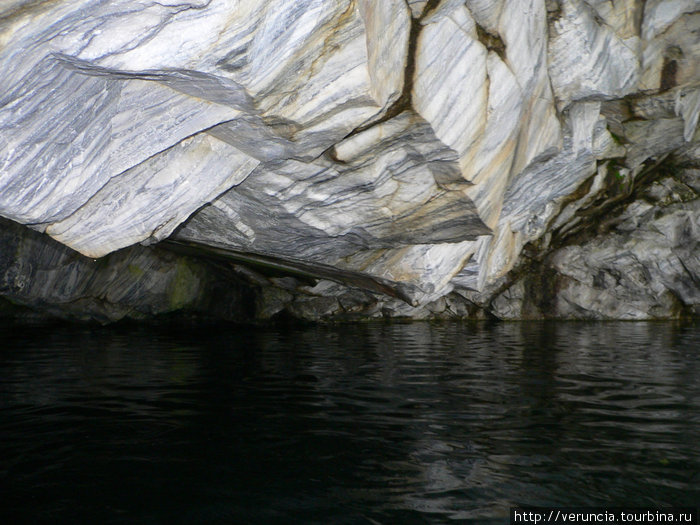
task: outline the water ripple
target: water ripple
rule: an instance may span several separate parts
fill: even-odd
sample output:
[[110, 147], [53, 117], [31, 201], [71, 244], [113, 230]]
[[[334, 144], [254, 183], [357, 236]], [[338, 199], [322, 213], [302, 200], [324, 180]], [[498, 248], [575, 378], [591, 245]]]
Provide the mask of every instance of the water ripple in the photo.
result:
[[257, 329], [223, 327], [192, 332], [138, 328], [121, 329], [33, 328], [0, 325], [0, 476], [6, 513], [18, 522], [185, 523], [440, 523], [448, 520], [505, 523], [510, 505], [693, 505], [700, 501], [700, 328], [697, 324], [613, 323], [413, 324]]

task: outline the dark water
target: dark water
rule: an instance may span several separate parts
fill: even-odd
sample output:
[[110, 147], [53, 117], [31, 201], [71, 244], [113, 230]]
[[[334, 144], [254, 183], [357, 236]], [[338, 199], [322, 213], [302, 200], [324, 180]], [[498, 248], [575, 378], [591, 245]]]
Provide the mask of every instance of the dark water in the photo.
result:
[[0, 523], [379, 523], [505, 522], [511, 505], [697, 505], [700, 500], [700, 326], [652, 323], [581, 324], [577, 323], [461, 324], [432, 325], [419, 323], [258, 330], [211, 326], [194, 332], [166, 329], [22, 328], [0, 325]]

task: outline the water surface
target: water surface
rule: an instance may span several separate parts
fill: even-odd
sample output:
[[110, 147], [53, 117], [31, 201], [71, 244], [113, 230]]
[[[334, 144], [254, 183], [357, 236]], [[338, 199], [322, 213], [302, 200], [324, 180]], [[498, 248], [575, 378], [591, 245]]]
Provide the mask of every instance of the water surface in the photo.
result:
[[700, 325], [664, 323], [565, 323], [443, 324], [405, 324], [253, 329], [212, 325], [196, 330], [134, 327], [102, 328], [0, 326], [0, 515], [5, 523], [318, 523], [363, 524], [468, 522], [506, 523], [510, 505], [688, 506], [700, 503]]

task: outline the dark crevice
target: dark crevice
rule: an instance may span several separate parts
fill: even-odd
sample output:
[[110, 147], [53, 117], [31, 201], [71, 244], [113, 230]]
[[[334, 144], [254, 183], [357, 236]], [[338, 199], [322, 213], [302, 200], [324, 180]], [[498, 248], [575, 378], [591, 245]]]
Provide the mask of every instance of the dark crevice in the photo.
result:
[[442, 0], [428, 0], [419, 19], [419, 20], [423, 20], [434, 11], [438, 7]]
[[429, 0], [419, 18], [411, 18], [407, 50], [406, 64], [404, 72], [404, 78], [403, 87], [401, 93], [394, 103], [388, 108], [383, 116], [366, 124], [359, 126], [349, 133], [344, 139], [348, 138], [365, 131], [370, 128], [385, 122], [412, 108], [412, 93], [415, 75], [416, 63], [417, 45], [422, 26], [422, 21], [440, 4], [440, 0]]
[[562, 17], [563, 11], [562, 4], [557, 0], [545, 0], [548, 22], [552, 23], [558, 20]]
[[614, 160], [608, 164], [608, 173], [605, 184], [606, 192], [584, 209], [577, 211], [576, 216], [583, 219], [581, 223], [568, 231], [556, 230], [552, 232], [552, 239], [547, 251], [552, 252], [562, 247], [574, 244], [582, 244], [597, 236], [606, 234], [613, 229], [617, 218], [632, 202], [642, 199], [642, 192], [655, 181], [666, 176], [672, 176], [676, 168], [671, 162], [660, 161], [650, 164], [638, 175], [632, 180], [627, 176], [621, 176], [619, 170], [620, 164]]
[[664, 60], [664, 63], [661, 74], [660, 82], [659, 93], [665, 92], [673, 88], [677, 85], [677, 80], [678, 64], [676, 60], [669, 60], [668, 57]]
[[397, 116], [412, 107], [412, 93], [415, 70], [415, 60], [418, 37], [421, 28], [420, 21], [416, 19], [411, 19], [411, 23], [407, 53], [407, 61], [404, 73], [404, 82], [401, 94], [393, 104], [388, 108], [383, 116], [379, 119], [358, 127], [349, 134], [346, 138], [353, 136], [381, 123], [385, 122]]
[[506, 48], [505, 44], [499, 35], [490, 33], [480, 25], [476, 24], [477, 35], [479, 40], [488, 50], [496, 53], [500, 57], [502, 61], [506, 62]]
[[642, 34], [643, 25], [645, 14], [646, 0], [638, 0], [635, 6], [634, 16], [634, 23], [637, 36], [641, 38]]

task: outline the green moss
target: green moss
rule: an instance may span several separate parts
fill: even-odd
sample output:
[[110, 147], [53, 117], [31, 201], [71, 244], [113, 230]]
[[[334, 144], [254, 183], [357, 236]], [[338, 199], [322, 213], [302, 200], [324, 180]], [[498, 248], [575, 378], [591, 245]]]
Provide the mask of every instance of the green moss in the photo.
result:
[[613, 176], [617, 181], [621, 181], [625, 180], [625, 174], [621, 172], [621, 165], [617, 161], [613, 160], [608, 163], [608, 174]]
[[623, 145], [623, 141], [621, 137], [613, 132], [608, 128], [608, 131], [614, 142], [618, 145]]
[[127, 268], [128, 272], [133, 276], [137, 278], [143, 277], [144, 273], [145, 273], [143, 269], [138, 266], [133, 264], [129, 264]]
[[181, 309], [194, 301], [198, 294], [200, 281], [197, 275], [196, 266], [192, 264], [184, 258], [180, 258], [177, 263], [174, 277], [170, 285], [169, 302], [169, 306], [171, 310]]

